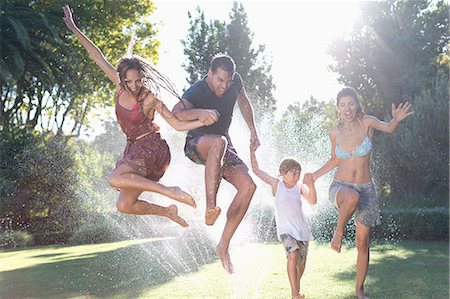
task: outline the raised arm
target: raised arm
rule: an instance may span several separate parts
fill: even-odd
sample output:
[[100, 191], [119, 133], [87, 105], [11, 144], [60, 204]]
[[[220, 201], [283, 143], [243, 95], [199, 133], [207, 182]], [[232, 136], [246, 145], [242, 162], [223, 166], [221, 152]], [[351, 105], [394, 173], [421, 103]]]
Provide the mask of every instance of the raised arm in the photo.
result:
[[270, 185], [272, 189], [272, 194], [275, 196], [278, 184], [278, 179], [275, 179], [277, 178], [271, 176], [259, 168], [258, 161], [257, 163], [256, 155], [254, 150], [250, 150], [251, 164], [253, 172], [262, 180], [266, 183]]
[[317, 170], [312, 174], [313, 178], [314, 182], [315, 181], [320, 177], [324, 175], [333, 169], [339, 164], [339, 160], [336, 156], [335, 154], [336, 140], [336, 132], [337, 128], [333, 128], [329, 130], [329, 136], [331, 144], [331, 156], [330, 158], [322, 167]]
[[301, 193], [306, 200], [312, 205], [315, 205], [317, 202], [317, 194], [315, 186], [314, 181], [313, 175], [310, 173], [305, 173], [303, 180], [303, 183], [301, 187]]
[[249, 100], [245, 91], [244, 87], [243, 86], [240, 92], [239, 92], [237, 100], [238, 102], [239, 107], [250, 132], [250, 146], [252, 150], [256, 150], [260, 145], [259, 139], [256, 130], [254, 123], [254, 119], [253, 110]]
[[199, 120], [206, 125], [210, 125], [216, 122], [219, 118], [219, 114], [216, 110], [210, 109], [195, 109], [192, 103], [185, 99], [182, 99], [173, 107], [172, 112], [178, 119], [184, 121], [195, 120]]
[[384, 122], [373, 116], [367, 115], [363, 116], [363, 121], [367, 122], [369, 126], [380, 131], [390, 133], [394, 132], [398, 126], [399, 123], [407, 117], [413, 114], [413, 111], [409, 111], [412, 106], [409, 102], [404, 103], [400, 103], [398, 107], [395, 107], [395, 104], [392, 104], [392, 120], [389, 122]]
[[116, 87], [119, 88], [119, 80], [118, 75], [116, 70], [105, 58], [103, 54], [95, 44], [88, 38], [84, 35], [76, 25], [73, 20], [71, 8], [67, 5], [63, 6], [64, 16], [64, 21], [69, 29], [73, 32], [83, 46], [87, 51], [90, 57], [104, 72], [110, 80], [116, 84]]

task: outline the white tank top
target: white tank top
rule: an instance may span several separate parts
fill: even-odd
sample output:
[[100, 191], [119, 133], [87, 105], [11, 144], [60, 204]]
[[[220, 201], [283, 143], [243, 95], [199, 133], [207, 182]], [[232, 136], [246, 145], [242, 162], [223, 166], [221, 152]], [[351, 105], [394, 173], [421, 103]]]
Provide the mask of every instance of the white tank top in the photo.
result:
[[279, 180], [275, 197], [275, 213], [277, 229], [277, 236], [281, 242], [280, 235], [284, 234], [288, 234], [298, 241], [309, 241], [313, 239], [306, 217], [302, 210], [301, 182], [296, 184], [293, 188], [289, 189], [285, 186], [284, 181]]

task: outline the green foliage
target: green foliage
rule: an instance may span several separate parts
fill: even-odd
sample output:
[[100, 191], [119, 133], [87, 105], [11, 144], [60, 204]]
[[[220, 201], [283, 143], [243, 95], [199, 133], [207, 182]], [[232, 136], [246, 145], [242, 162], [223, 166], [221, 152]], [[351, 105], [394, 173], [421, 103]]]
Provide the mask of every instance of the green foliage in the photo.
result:
[[[95, 149], [80, 141], [76, 143], [71, 140], [52, 135], [12, 134], [3, 130], [1, 133], [0, 152], [2, 164], [0, 171], [0, 214], [2, 218], [7, 217], [13, 219], [11, 230], [25, 230], [33, 235], [35, 244], [44, 244], [65, 243], [76, 228], [97, 213], [105, 213], [115, 210], [114, 201], [117, 195], [115, 191], [107, 184], [106, 174], [113, 168], [114, 162], [112, 157], [106, 153], [102, 155]], [[111, 200], [105, 201], [109, 194]]]
[[297, 157], [304, 163], [310, 161], [325, 161], [329, 156], [329, 150], [328, 129], [336, 123], [336, 116], [334, 103], [330, 102], [329, 103], [321, 102], [312, 97], [301, 105], [299, 102], [289, 105], [281, 120], [275, 124], [273, 132], [277, 141], [277, 146], [283, 157], [285, 155]]
[[10, 135], [6, 132], [2, 132], [2, 156], [5, 157], [4, 162], [6, 171], [0, 173], [2, 181], [0, 192], [0, 211], [2, 216], [14, 218], [14, 229], [26, 230], [33, 234], [42, 228], [43, 223], [47, 224], [48, 233], [57, 232], [60, 226], [65, 227], [70, 230], [70, 226], [78, 209], [74, 191], [78, 181], [72, 150], [65, 140], [56, 136], [22, 135]]
[[[373, 228], [372, 238], [379, 241], [420, 240], [448, 240], [449, 234], [449, 213], [448, 208], [413, 208], [381, 209], [382, 224]], [[329, 242], [333, 235], [337, 221], [337, 214], [335, 209], [329, 205], [326, 204], [319, 207], [318, 212], [310, 217], [308, 220], [315, 240]], [[356, 234], [355, 219], [353, 216], [346, 226], [344, 239], [346, 243], [354, 243]]]
[[188, 62], [183, 65], [189, 76], [187, 80], [191, 85], [205, 76], [208, 70], [210, 62], [215, 54], [220, 53], [225, 53], [233, 57], [236, 63], [237, 70], [243, 78], [245, 83], [245, 87], [251, 101], [256, 111], [255, 116], [267, 114], [274, 114], [276, 102], [272, 93], [275, 87], [270, 74], [271, 66], [264, 54], [265, 48], [262, 44], [257, 48], [252, 48], [252, 44], [253, 34], [248, 26], [248, 17], [242, 4], [234, 2], [230, 15], [230, 20], [228, 23], [217, 20], [206, 22], [204, 13], [198, 6], [196, 18], [189, 12], [190, 26], [187, 38], [182, 41], [184, 48], [184, 54], [188, 57]]
[[69, 241], [70, 244], [94, 244], [105, 243], [123, 240], [127, 239], [127, 235], [122, 232], [122, 228], [118, 224], [114, 222], [100, 221], [88, 221], [78, 227], [70, 238]]
[[42, 1], [8, 0], [1, 3], [0, 36], [1, 59], [0, 66], [0, 88], [2, 100], [0, 104], [0, 128], [20, 127], [31, 130], [38, 127], [42, 132], [51, 131], [78, 136], [82, 125], [86, 123], [88, 113], [92, 108], [111, 104], [113, 86], [99, 68], [89, 58], [87, 53], [69, 32], [62, 19], [62, 5], [68, 4], [75, 9], [74, 17], [80, 28], [98, 45], [108, 60], [114, 64], [125, 51], [130, 38], [130, 31], [135, 31], [139, 41], [135, 47], [135, 52], [152, 60], [156, 61], [158, 42], [153, 39], [155, 32], [152, 24], [145, 17], [153, 12], [153, 3], [149, 0], [116, 1], [80, 0], [62, 1]]
[[375, 163], [373, 169], [379, 183], [391, 192], [391, 197], [401, 200], [414, 200], [420, 193], [425, 198], [436, 198], [441, 206], [448, 201], [448, 183], [449, 157], [448, 153], [449, 137], [448, 114], [449, 110], [448, 93], [448, 76], [443, 74], [435, 79], [431, 89], [421, 91], [413, 100], [415, 114], [407, 119], [394, 134], [380, 134], [376, 139]]
[[2, 231], [4, 232], [0, 232], [0, 248], [19, 248], [29, 246], [33, 241], [33, 240], [32, 236], [28, 233], [24, 231]]
[[432, 2], [427, 0], [413, 1], [388, 1], [365, 2], [362, 7], [361, 21], [357, 23], [350, 38], [341, 39], [334, 42], [330, 52], [335, 61], [332, 69], [340, 74], [339, 81], [344, 84], [356, 88], [362, 96], [367, 112], [381, 118], [390, 111], [391, 101], [397, 103], [411, 99], [422, 90], [430, 88], [435, 75], [441, 67], [446, 69], [448, 65], [440, 64], [439, 61], [446, 61], [438, 58], [444, 55], [448, 55], [449, 48], [448, 5], [445, 1]]
[[449, 212], [447, 208], [418, 208], [416, 209], [406, 209], [388, 210], [382, 211], [382, 225], [374, 230], [374, 235], [376, 239], [396, 240], [449, 240]]

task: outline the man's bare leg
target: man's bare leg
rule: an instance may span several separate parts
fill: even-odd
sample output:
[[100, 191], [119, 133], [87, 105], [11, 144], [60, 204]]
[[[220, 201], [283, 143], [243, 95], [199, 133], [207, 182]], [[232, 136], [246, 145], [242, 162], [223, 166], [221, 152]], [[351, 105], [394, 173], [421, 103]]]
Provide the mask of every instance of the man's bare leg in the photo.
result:
[[359, 194], [354, 190], [350, 188], [346, 187], [342, 187], [337, 194], [338, 216], [338, 221], [337, 226], [331, 241], [331, 245], [332, 249], [339, 253], [341, 250], [343, 236], [344, 234], [345, 226], [357, 208], [359, 203]]
[[120, 166], [115, 169], [109, 177], [109, 182], [112, 187], [120, 189], [130, 189], [140, 191], [140, 193], [144, 191], [155, 192], [173, 199], [188, 205], [192, 207], [196, 208], [196, 204], [192, 197], [188, 193], [184, 192], [181, 188], [177, 186], [169, 187], [148, 179], [137, 174], [133, 168], [125, 164], [121, 164]]
[[215, 249], [216, 254], [220, 257], [223, 266], [228, 273], [233, 273], [234, 269], [228, 250], [230, 241], [238, 226], [244, 217], [256, 188], [256, 186], [249, 174], [245, 165], [241, 165], [227, 168], [224, 172], [225, 179], [233, 185], [237, 189], [237, 193], [229, 207], [227, 213], [227, 220], [220, 240]]
[[368, 269], [369, 261], [369, 247], [371, 228], [365, 226], [358, 222], [356, 224], [356, 238], [355, 243], [358, 252], [357, 256], [356, 271], [356, 283], [355, 288], [356, 294], [358, 299], [370, 299], [364, 292], [364, 284]]
[[216, 204], [216, 199], [218, 190], [222, 177], [222, 160], [227, 147], [227, 141], [225, 137], [218, 135], [206, 134], [200, 138], [198, 145], [198, 150], [200, 154], [206, 162], [205, 165], [205, 178], [206, 200], [205, 223], [208, 225], [213, 225], [221, 213], [221, 209]]
[[178, 215], [178, 209], [176, 205], [171, 205], [168, 207], [164, 207], [139, 199], [138, 197], [142, 192], [138, 190], [128, 189], [121, 189], [120, 193], [119, 198], [116, 204], [118, 211], [128, 214], [145, 215], [154, 215], [163, 216], [168, 218], [177, 223], [183, 227], [188, 227], [187, 222], [183, 218]]

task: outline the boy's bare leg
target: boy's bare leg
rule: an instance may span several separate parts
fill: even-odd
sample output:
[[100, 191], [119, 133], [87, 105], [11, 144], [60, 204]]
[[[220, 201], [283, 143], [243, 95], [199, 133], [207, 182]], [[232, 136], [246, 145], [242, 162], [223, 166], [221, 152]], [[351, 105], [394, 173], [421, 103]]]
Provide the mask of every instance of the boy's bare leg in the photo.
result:
[[337, 226], [331, 241], [331, 245], [332, 249], [339, 253], [341, 250], [343, 236], [344, 234], [345, 226], [357, 208], [359, 203], [359, 194], [354, 190], [350, 188], [346, 187], [342, 187], [337, 194], [338, 216], [338, 221]]
[[220, 240], [215, 249], [216, 253], [220, 258], [223, 266], [227, 272], [232, 273], [234, 270], [228, 251], [230, 241], [237, 228], [244, 217], [256, 188], [256, 186], [249, 174], [246, 165], [239, 165], [237, 166], [228, 167], [224, 172], [225, 179], [233, 185], [237, 189], [237, 193], [229, 207], [227, 213], [227, 220]]
[[115, 169], [109, 177], [109, 182], [112, 187], [117, 188], [121, 190], [126, 189], [132, 190], [133, 189], [139, 191], [140, 193], [144, 191], [155, 192], [196, 208], [196, 204], [192, 197], [188, 193], [184, 192], [181, 188], [177, 186], [169, 187], [148, 179], [137, 174], [133, 168], [125, 164], [121, 164], [120, 166]]
[[357, 248], [358, 253], [357, 253], [356, 276], [356, 283], [355, 288], [356, 294], [358, 299], [370, 299], [364, 292], [364, 284], [368, 269], [369, 261], [369, 248], [371, 228], [365, 226], [358, 222], [356, 224], [356, 237], [355, 244]]
[[299, 293], [301, 297], [304, 297], [303, 293], [302, 295], [301, 292], [301, 279], [305, 269], [305, 261], [303, 261], [299, 258], [297, 262], [296, 268], [297, 274], [297, 288]]
[[299, 280], [297, 276], [298, 253], [298, 252], [298, 249], [288, 254], [287, 259], [287, 272], [289, 281], [291, 288], [291, 294], [292, 298], [294, 298], [298, 297], [299, 293], [299, 289], [298, 284]]
[[221, 213], [221, 209], [216, 206], [216, 199], [218, 190], [222, 177], [222, 161], [227, 145], [227, 141], [224, 136], [207, 134], [201, 137], [198, 144], [198, 150], [200, 154], [206, 162], [205, 165], [205, 178], [206, 200], [205, 223], [208, 225], [213, 225]]
[[129, 189], [121, 189], [120, 193], [119, 198], [116, 204], [118, 211], [128, 214], [145, 215], [154, 215], [163, 216], [168, 218], [177, 223], [183, 227], [189, 227], [186, 221], [178, 215], [178, 209], [175, 205], [171, 205], [168, 207], [164, 207], [139, 199], [138, 197], [142, 192], [137, 190]]

